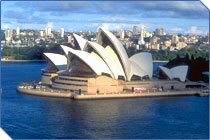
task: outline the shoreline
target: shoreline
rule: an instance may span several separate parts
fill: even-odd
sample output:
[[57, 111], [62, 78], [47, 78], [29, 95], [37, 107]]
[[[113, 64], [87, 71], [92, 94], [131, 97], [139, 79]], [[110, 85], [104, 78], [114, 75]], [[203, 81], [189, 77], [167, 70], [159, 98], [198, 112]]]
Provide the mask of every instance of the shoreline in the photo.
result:
[[[12, 60], [14, 59], [10, 60], [6, 59], [1, 59], [1, 62], [47, 62], [47, 60]], [[153, 60], [154, 63], [166, 63], [170, 61], [164, 60]]]
[[47, 62], [47, 60], [11, 60], [1, 59], [1, 62], [18, 62], [16, 63], [21, 62]]
[[27, 87], [23, 88], [19, 88], [17, 85], [17, 91], [20, 93], [38, 96], [58, 97], [64, 98], [68, 98], [76, 100], [93, 99], [103, 99], [122, 98], [135, 98], [154, 97], [164, 97], [183, 96], [198, 96], [202, 97], [209, 96], [209, 93], [201, 92], [203, 91], [199, 89], [195, 89], [176, 91], [169, 91], [155, 92], [151, 92], [147, 93], [147, 92], [138, 93], [130, 92], [125, 93], [123, 92], [119, 93], [115, 93], [97, 94], [80, 94], [69, 92], [63, 92], [51, 90], [39, 89], [32, 89]]
[[165, 62], [166, 63], [170, 61], [168, 60], [154, 60], [151, 62], [160, 63], [164, 63]]

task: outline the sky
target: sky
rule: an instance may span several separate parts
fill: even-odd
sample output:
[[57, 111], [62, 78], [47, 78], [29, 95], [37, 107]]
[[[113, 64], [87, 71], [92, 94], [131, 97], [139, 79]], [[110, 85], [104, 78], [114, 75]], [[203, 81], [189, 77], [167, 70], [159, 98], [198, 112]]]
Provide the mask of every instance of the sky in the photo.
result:
[[132, 30], [133, 26], [138, 26], [140, 32], [140, 26], [145, 26], [147, 32], [153, 32], [157, 28], [164, 28], [166, 33], [198, 34], [206, 35], [209, 30], [209, 14], [208, 10], [201, 2], [197, 1], [1, 1], [1, 28], [6, 29], [20, 27], [20, 29], [34, 29], [43, 30], [47, 27], [51, 27], [52, 29], [56, 31], [63, 27], [67, 32], [88, 31], [97, 31], [98, 27], [101, 26], [111, 31], [116, 31], [121, 29], [128, 30], [126, 31]]

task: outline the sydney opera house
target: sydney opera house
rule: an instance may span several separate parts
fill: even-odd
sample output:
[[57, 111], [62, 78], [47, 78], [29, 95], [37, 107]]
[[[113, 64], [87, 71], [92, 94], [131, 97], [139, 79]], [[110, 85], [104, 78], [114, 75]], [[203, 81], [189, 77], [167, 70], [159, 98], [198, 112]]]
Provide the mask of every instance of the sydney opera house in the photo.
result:
[[64, 51], [64, 55], [51, 53], [44, 53], [44, 54], [48, 61], [48, 65], [43, 71], [41, 77], [41, 85], [48, 85], [52, 89], [69, 91], [70, 92], [78, 92], [86, 94], [110, 93], [123, 92], [130, 91], [135, 88], [141, 88], [174, 89], [186, 89], [186, 82], [185, 82], [188, 69], [188, 66], [178, 66], [171, 69], [164, 67], [160, 66], [158, 70], [160, 74], [156, 79], [153, 75], [153, 62], [151, 53], [145, 52], [139, 53], [129, 57], [128, 56], [125, 49], [119, 40], [115, 36], [114, 34], [107, 30], [103, 28], [99, 28], [96, 40], [96, 42], [92, 42], [85, 39], [79, 36], [80, 35], [73, 34], [75, 47], [73, 48], [61, 45], [62, 50]]

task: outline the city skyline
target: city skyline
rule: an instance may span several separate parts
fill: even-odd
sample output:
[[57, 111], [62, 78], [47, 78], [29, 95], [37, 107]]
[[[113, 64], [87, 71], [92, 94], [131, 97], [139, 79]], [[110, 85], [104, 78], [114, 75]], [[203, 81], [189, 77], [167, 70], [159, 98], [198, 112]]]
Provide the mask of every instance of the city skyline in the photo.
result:
[[141, 1], [124, 2], [114, 1], [110, 2], [104, 1], [103, 2], [89, 1], [78, 2], [72, 1], [63, 1], [59, 2], [53, 1], [50, 2], [38, 1], [21, 2], [3, 1], [1, 5], [2, 15], [1, 28], [4, 29], [13, 28], [11, 29], [16, 29], [16, 27], [20, 27], [20, 29], [29, 29], [44, 30], [47, 26], [57, 31], [61, 28], [68, 32], [89, 31], [96, 31], [99, 26], [106, 28], [112, 31], [119, 31], [120, 29], [127, 30], [132, 30], [134, 25], [140, 27], [145, 25], [147, 32], [153, 32], [157, 28], [164, 28], [167, 33], [174, 33], [193, 34], [206, 35], [209, 30], [209, 13], [207, 9], [200, 2], [196, 1], [192, 2], [188, 2], [182, 1], [177, 2], [147, 1], [149, 2]]

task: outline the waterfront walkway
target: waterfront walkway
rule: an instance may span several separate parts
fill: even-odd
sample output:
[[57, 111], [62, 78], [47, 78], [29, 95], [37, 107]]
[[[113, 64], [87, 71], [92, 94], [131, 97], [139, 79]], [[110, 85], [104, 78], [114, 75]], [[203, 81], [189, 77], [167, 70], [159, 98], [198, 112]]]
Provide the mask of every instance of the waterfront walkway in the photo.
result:
[[80, 94], [76, 92], [71, 92], [62, 90], [52, 89], [47, 87], [41, 88], [43, 87], [35, 88], [35, 89], [31, 86], [18, 86], [17, 89], [18, 92], [28, 94], [42, 96], [59, 97], [77, 99], [77, 100], [84, 99], [99, 99], [118, 98], [127, 98], [146, 97], [160, 97], [179, 96], [201, 96], [201, 97], [205, 96], [209, 96], [209, 94], [208, 90], [195, 89], [179, 90], [181, 91], [171, 90], [154, 92], [144, 92], [140, 93], [130, 92], [109, 93], [107, 93], [101, 94], [103, 93], [96, 94], [92, 94], [82, 93]]

